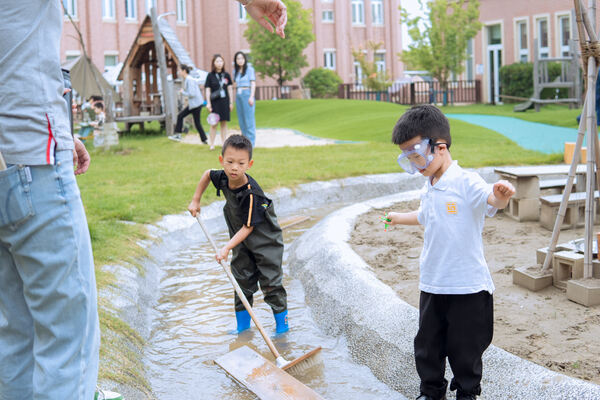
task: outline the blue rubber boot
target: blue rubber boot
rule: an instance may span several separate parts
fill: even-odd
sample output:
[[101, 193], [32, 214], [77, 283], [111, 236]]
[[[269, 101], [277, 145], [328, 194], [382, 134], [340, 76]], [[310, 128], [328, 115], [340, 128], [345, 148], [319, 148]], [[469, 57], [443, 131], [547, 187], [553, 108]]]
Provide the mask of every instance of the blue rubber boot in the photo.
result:
[[240, 333], [249, 329], [250, 327], [250, 323], [251, 319], [250, 315], [247, 310], [243, 310], [235, 313], [236, 315], [237, 329], [231, 333]]
[[289, 330], [288, 319], [288, 311], [286, 310], [280, 313], [274, 313], [274, 317], [276, 322], [276, 334], [281, 334], [286, 332]]

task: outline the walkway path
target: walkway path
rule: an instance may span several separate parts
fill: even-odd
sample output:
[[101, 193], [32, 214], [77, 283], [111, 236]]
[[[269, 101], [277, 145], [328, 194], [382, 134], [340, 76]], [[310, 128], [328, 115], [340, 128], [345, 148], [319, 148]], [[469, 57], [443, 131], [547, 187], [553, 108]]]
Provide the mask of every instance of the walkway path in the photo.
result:
[[[317, 146], [328, 145], [342, 142], [339, 141], [311, 136], [295, 130], [290, 129], [272, 128], [258, 128], [256, 134], [256, 147], [263, 148], [269, 148], [290, 146], [294, 147], [301, 146]], [[181, 142], [191, 144], [201, 144], [198, 133], [192, 133], [185, 136]], [[234, 129], [229, 129], [227, 134], [241, 134], [240, 130]], [[220, 134], [217, 134], [216, 145], [221, 145]]]
[[559, 127], [540, 123], [526, 121], [521, 119], [511, 117], [487, 115], [467, 114], [445, 114], [448, 118], [461, 120], [471, 124], [478, 125], [497, 132], [512, 140], [522, 147], [531, 150], [539, 151], [547, 154], [564, 152], [564, 142], [576, 142], [577, 130], [572, 128]]

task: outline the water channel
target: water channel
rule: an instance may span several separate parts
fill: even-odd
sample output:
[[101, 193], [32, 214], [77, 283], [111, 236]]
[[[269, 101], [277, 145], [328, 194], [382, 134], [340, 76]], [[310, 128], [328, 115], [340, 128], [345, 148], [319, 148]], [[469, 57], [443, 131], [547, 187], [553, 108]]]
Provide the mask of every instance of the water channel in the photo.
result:
[[[236, 326], [233, 311], [233, 290], [222, 269], [214, 260], [213, 252], [198, 226], [194, 226], [182, 234], [176, 250], [158, 252], [154, 260], [159, 266], [156, 294], [149, 318], [148, 345], [144, 356], [152, 389], [156, 398], [161, 400], [204, 399], [243, 400], [257, 398], [213, 363], [214, 359], [240, 346], [247, 345], [269, 359], [273, 359], [254, 324], [251, 330], [240, 335], [228, 334]], [[316, 346], [322, 346], [322, 363], [295, 377], [327, 399], [405, 399], [402, 395], [378, 381], [367, 367], [353, 362], [343, 337], [332, 337], [321, 331], [312, 318], [310, 309], [306, 303], [301, 282], [290, 277], [286, 251], [284, 258], [285, 286], [288, 292], [290, 332], [274, 341], [285, 359], [294, 359]], [[299, 236], [332, 210], [340, 205], [302, 211], [295, 213], [310, 216], [310, 220], [283, 230], [286, 249]], [[274, 333], [274, 322], [272, 314], [259, 292], [255, 297], [255, 310], [267, 332]], [[219, 245], [228, 239], [226, 232], [222, 232], [214, 236]]]

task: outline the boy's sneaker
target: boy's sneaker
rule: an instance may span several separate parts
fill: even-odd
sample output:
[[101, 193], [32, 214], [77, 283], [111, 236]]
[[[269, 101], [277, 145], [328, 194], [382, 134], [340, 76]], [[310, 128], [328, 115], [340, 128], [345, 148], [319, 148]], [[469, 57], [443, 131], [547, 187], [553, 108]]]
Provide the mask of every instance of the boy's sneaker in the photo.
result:
[[121, 394], [115, 392], [107, 391], [102, 390], [98, 388], [96, 388], [96, 390], [94, 400], [123, 400], [123, 398]]
[[[437, 400], [432, 397], [424, 394], [422, 394], [415, 400]], [[444, 395], [440, 400], [446, 400], [446, 396]]]

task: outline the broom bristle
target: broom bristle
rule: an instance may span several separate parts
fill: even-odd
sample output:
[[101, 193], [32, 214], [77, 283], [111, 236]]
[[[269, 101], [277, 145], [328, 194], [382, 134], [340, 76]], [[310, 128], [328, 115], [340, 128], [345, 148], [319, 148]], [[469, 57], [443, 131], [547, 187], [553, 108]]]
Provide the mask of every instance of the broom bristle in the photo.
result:
[[322, 348], [320, 346], [316, 348], [290, 362], [282, 367], [282, 369], [292, 375], [298, 375], [311, 368], [314, 366], [322, 363], [321, 359], [320, 354]]

